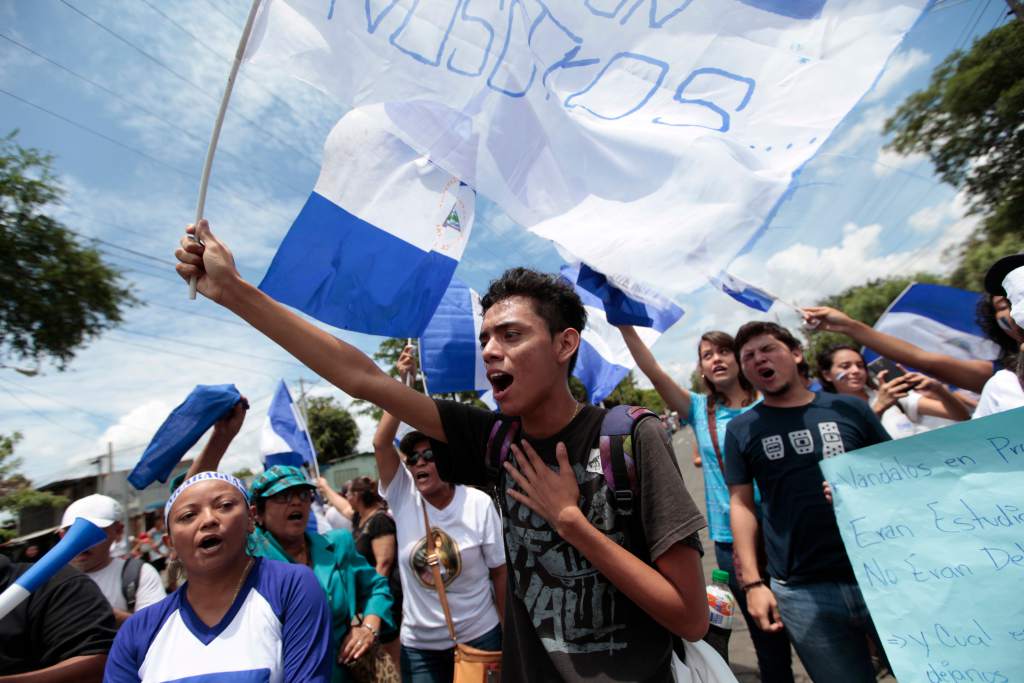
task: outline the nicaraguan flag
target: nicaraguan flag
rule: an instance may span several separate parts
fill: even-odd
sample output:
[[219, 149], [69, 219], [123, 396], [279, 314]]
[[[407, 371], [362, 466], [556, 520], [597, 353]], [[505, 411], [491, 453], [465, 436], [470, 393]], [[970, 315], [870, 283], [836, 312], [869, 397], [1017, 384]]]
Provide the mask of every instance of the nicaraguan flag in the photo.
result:
[[[956, 358], [993, 360], [999, 357], [999, 347], [989, 340], [976, 322], [976, 310], [981, 294], [941, 285], [916, 283], [907, 287], [892, 303], [875, 324], [876, 329], [909, 342], [927, 351], [945, 354]], [[865, 357], [869, 361], [879, 356], [865, 348]]]
[[491, 390], [485, 371], [478, 340], [482, 318], [479, 294], [457, 278], [452, 278], [448, 288], [430, 321], [420, 337], [420, 360], [422, 369], [426, 377], [427, 387], [431, 393], [446, 393], [462, 391], [486, 392]]
[[348, 112], [333, 129], [325, 142], [323, 163], [317, 184], [278, 250], [259, 288], [270, 296], [330, 325], [354, 331], [396, 337], [419, 337], [444, 293], [466, 245], [474, 221], [475, 191], [457, 178], [441, 169], [384, 129], [384, 114], [358, 109]]
[[[572, 284], [587, 310], [588, 318], [587, 326], [583, 331], [576, 365], [572, 374], [585, 385], [590, 403], [598, 403], [608, 396], [635, 365], [631, 355], [619, 331], [608, 319], [604, 305], [600, 298], [579, 284], [580, 270], [579, 266], [564, 266], [561, 270], [561, 276]], [[649, 347], [658, 339], [663, 331], [649, 327], [637, 327], [637, 334]]]
[[738, 278], [723, 271], [717, 276], [709, 276], [710, 281], [713, 285], [732, 298], [748, 307], [759, 311], [768, 312], [774, 303], [777, 297]]
[[260, 449], [265, 468], [269, 468], [275, 465], [289, 465], [299, 467], [307, 465], [311, 471], [316, 471], [314, 465], [315, 455], [309, 433], [283, 379], [277, 389], [270, 405], [265, 423], [262, 427]]
[[580, 264], [575, 284], [594, 295], [601, 300], [607, 321], [613, 325], [630, 325], [638, 327], [649, 327], [663, 332], [680, 319], [684, 313], [681, 308], [666, 298], [635, 282], [626, 282], [619, 278], [613, 281], [585, 264]]

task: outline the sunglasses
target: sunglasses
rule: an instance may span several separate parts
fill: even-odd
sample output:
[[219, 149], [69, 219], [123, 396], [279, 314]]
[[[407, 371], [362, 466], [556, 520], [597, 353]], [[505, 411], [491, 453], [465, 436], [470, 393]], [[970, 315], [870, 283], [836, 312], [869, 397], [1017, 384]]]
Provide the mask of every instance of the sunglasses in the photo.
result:
[[1012, 336], [1014, 333], [1014, 326], [1009, 317], [997, 317], [996, 319], [997, 323], [1002, 330], [1008, 334]]
[[431, 449], [426, 449], [420, 452], [414, 452], [406, 457], [406, 464], [411, 467], [416, 465], [421, 459], [426, 463], [433, 462], [435, 459], [435, 455]]
[[279, 504], [286, 504], [291, 503], [294, 498], [303, 503], [309, 502], [312, 498], [312, 490], [308, 488], [290, 488], [268, 497], [269, 500]]

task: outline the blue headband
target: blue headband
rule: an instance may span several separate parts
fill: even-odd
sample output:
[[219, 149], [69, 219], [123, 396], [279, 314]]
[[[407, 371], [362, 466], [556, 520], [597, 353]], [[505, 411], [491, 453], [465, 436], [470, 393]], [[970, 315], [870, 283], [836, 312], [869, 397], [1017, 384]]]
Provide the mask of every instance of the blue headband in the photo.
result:
[[245, 484], [239, 479], [229, 474], [213, 471], [201, 472], [184, 481], [170, 496], [165, 504], [164, 511], [164, 516], [165, 524], [167, 524], [170, 512], [174, 503], [177, 499], [186, 489], [195, 484], [209, 480], [219, 480], [231, 484], [241, 492], [247, 503], [249, 502], [249, 495]]

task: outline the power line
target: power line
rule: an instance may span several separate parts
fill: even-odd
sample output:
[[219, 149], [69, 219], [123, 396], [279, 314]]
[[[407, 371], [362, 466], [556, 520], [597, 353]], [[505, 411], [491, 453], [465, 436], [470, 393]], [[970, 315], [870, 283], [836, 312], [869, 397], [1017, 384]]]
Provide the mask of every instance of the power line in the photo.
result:
[[[93, 437], [89, 436], [70, 428], [66, 425], [61, 423], [38, 411], [13, 392], [1, 385], [0, 389], [6, 393], [32, 413], [41, 419], [55, 425], [72, 434], [86, 440], [93, 441]], [[7, 380], [0, 380], [5, 382]]]
[[243, 24], [237, 22], [231, 17], [223, 11], [220, 8], [215, 0], [207, 0], [207, 4], [217, 13], [229, 21], [233, 25], [240, 30], [244, 28]]
[[[144, 151], [115, 139], [86, 125], [69, 118], [8, 91], [0, 88], [0, 93], [50, 115], [71, 125], [103, 139], [119, 147], [142, 157], [160, 166], [176, 173], [190, 180], [195, 179], [193, 174], [178, 168], [151, 155]], [[267, 208], [265, 204], [261, 204], [231, 190], [223, 188], [224, 192], [262, 211], [274, 214], [290, 222], [292, 219], [276, 211]]]
[[[71, 404], [61, 399], [59, 399], [47, 393], [30, 388], [19, 383], [15, 383], [5, 379], [0, 379], [4, 383], [15, 386], [20, 390], [29, 392], [42, 397], [52, 402], [81, 413], [101, 420], [107, 423], [111, 422], [110, 417], [89, 411], [85, 409]], [[149, 431], [129, 424], [125, 425], [140, 431]]]
[[[0, 33], [0, 37], [19, 48], [56, 67], [111, 96], [128, 106], [133, 108], [175, 130], [202, 146], [206, 145], [208, 141], [142, 105], [132, 101], [115, 91], [85, 76], [9, 36]], [[219, 152], [233, 159], [245, 167], [253, 166], [268, 178], [292, 191], [302, 193], [303, 191], [290, 185], [268, 170], [257, 166], [226, 149], [220, 149]]]
[[236, 356], [246, 357], [267, 362], [281, 363], [300, 367], [305, 369], [305, 366], [292, 360], [271, 358], [245, 352], [225, 349], [218, 347], [203, 344], [193, 341], [185, 341], [166, 336], [132, 330], [117, 327], [117, 331], [121, 333], [161, 340], [191, 348], [203, 348], [211, 351], [230, 354]]
[[217, 365], [218, 367], [231, 369], [249, 373], [257, 374], [273, 378], [279, 378], [279, 375], [263, 372], [250, 367], [244, 367], [222, 362], [217, 360], [209, 359], [193, 354], [180, 353], [161, 348], [110, 337], [105, 337], [106, 341], [147, 350], [172, 356], [183, 358], [195, 362], [200, 362]]
[[[220, 99], [208, 93], [198, 84], [176, 71], [159, 59], [104, 24], [78, 8], [66, 0], [59, 0], [64, 5], [101, 29], [113, 36], [197, 91], [216, 105], [220, 104]], [[277, 136], [237, 110], [232, 110], [233, 114], [250, 125], [262, 131], [269, 137], [285, 147], [304, 157], [316, 166], [320, 165], [307, 154]]]

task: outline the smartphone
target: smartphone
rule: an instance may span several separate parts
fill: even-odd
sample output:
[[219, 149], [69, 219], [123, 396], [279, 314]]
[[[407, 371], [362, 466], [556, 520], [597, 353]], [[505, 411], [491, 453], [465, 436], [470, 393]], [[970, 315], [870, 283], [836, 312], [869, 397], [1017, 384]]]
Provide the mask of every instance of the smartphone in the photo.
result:
[[906, 374], [894, 361], [884, 357], [879, 357], [868, 364], [868, 368], [876, 378], [883, 371], [887, 371], [884, 381], [889, 382]]

